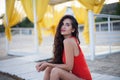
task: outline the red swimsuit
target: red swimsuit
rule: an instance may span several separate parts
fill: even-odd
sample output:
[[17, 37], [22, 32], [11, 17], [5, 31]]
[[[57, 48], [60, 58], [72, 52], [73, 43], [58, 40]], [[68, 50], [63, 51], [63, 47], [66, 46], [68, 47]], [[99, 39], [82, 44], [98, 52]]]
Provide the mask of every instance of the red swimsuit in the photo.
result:
[[[83, 53], [78, 43], [77, 42], [78, 42], [76, 38], [74, 36], [73, 38], [75, 39], [78, 46], [80, 51], [79, 56], [74, 56], [74, 65], [72, 71], [72, 73], [79, 77], [84, 79], [87, 80], [92, 80], [92, 78], [90, 72], [86, 63], [86, 61], [84, 57]], [[63, 58], [62, 56], [63, 63], [66, 63], [65, 55], [65, 51], [63, 51]]]

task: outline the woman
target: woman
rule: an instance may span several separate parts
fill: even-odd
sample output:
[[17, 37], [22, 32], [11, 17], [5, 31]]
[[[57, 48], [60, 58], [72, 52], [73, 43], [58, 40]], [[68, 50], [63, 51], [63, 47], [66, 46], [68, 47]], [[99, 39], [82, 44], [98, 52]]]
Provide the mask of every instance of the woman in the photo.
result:
[[46, 70], [45, 71], [44, 80], [92, 80], [91, 75], [85, 60], [84, 57], [83, 53], [79, 45], [80, 43], [78, 36], [79, 35], [78, 28], [78, 24], [76, 20], [73, 16], [69, 15], [65, 15], [60, 21], [58, 25], [54, 41], [54, 46], [53, 51], [54, 55], [53, 62], [51, 63], [45, 62], [41, 62], [36, 65], [36, 68], [38, 72]]

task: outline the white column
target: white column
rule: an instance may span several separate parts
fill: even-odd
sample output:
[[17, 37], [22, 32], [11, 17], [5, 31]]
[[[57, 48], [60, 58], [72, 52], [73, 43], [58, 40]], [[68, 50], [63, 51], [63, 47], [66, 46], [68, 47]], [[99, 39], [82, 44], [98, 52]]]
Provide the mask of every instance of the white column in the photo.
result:
[[36, 0], [32, 0], [33, 2], [33, 6], [34, 18], [34, 40], [35, 48], [34, 46], [35, 50], [35, 53], [38, 53], [39, 51], [38, 36], [37, 27], [37, 21], [36, 8]]
[[110, 31], [111, 33], [110, 28], [110, 16], [106, 19], [108, 19], [108, 30], [109, 36], [108, 37], [109, 41], [108, 39], [109, 43], [109, 53], [111, 53], [111, 40]]
[[108, 32], [110, 32], [110, 16], [106, 19], [108, 19]]
[[113, 22], [111, 22], [111, 31], [113, 31]]
[[94, 37], [94, 15], [92, 11], [90, 9], [88, 12], [88, 17], [89, 29], [90, 43], [90, 50], [91, 58], [89, 59], [94, 60], [95, 56], [95, 50]]
[[99, 23], [99, 32], [101, 32], [101, 23]]
[[[5, 37], [5, 43], [6, 41], [5, 45], [6, 43], [6, 49], [5, 47], [6, 50], [7, 55], [9, 51], [9, 43], [7, 37]], [[7, 5], [6, 1], [8, 0], [5, 0], [5, 13], [6, 21], [6, 25], [8, 25], [8, 21], [7, 12], [7, 8], [6, 5], [7, 7], [6, 3]]]

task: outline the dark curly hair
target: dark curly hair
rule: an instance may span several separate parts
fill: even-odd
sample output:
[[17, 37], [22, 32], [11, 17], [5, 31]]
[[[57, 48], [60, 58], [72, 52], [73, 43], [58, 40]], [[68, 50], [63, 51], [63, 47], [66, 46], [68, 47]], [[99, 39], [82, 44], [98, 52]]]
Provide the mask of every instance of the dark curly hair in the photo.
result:
[[72, 23], [70, 24], [72, 24], [72, 28], [76, 30], [72, 33], [72, 36], [76, 37], [78, 40], [80, 45], [80, 41], [78, 37], [79, 34], [78, 29], [78, 23], [74, 17], [70, 15], [66, 15], [62, 17], [57, 27], [55, 36], [54, 40], [53, 49], [53, 55], [54, 53], [53, 59], [53, 63], [59, 64], [63, 63], [62, 60], [63, 51], [64, 47], [63, 42], [64, 38], [62, 34], [61, 36], [61, 28], [63, 24], [63, 21], [66, 19], [70, 19]]

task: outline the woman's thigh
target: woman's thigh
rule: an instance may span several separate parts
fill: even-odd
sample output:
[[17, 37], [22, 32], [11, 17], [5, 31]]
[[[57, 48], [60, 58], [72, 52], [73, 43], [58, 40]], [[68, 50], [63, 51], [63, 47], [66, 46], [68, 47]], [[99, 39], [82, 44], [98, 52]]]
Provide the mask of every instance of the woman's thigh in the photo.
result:
[[58, 74], [60, 79], [63, 80], [84, 80], [80, 78], [70, 72], [64, 70], [59, 68], [53, 68], [52, 71], [51, 75], [53, 72], [53, 74], [56, 73]]

